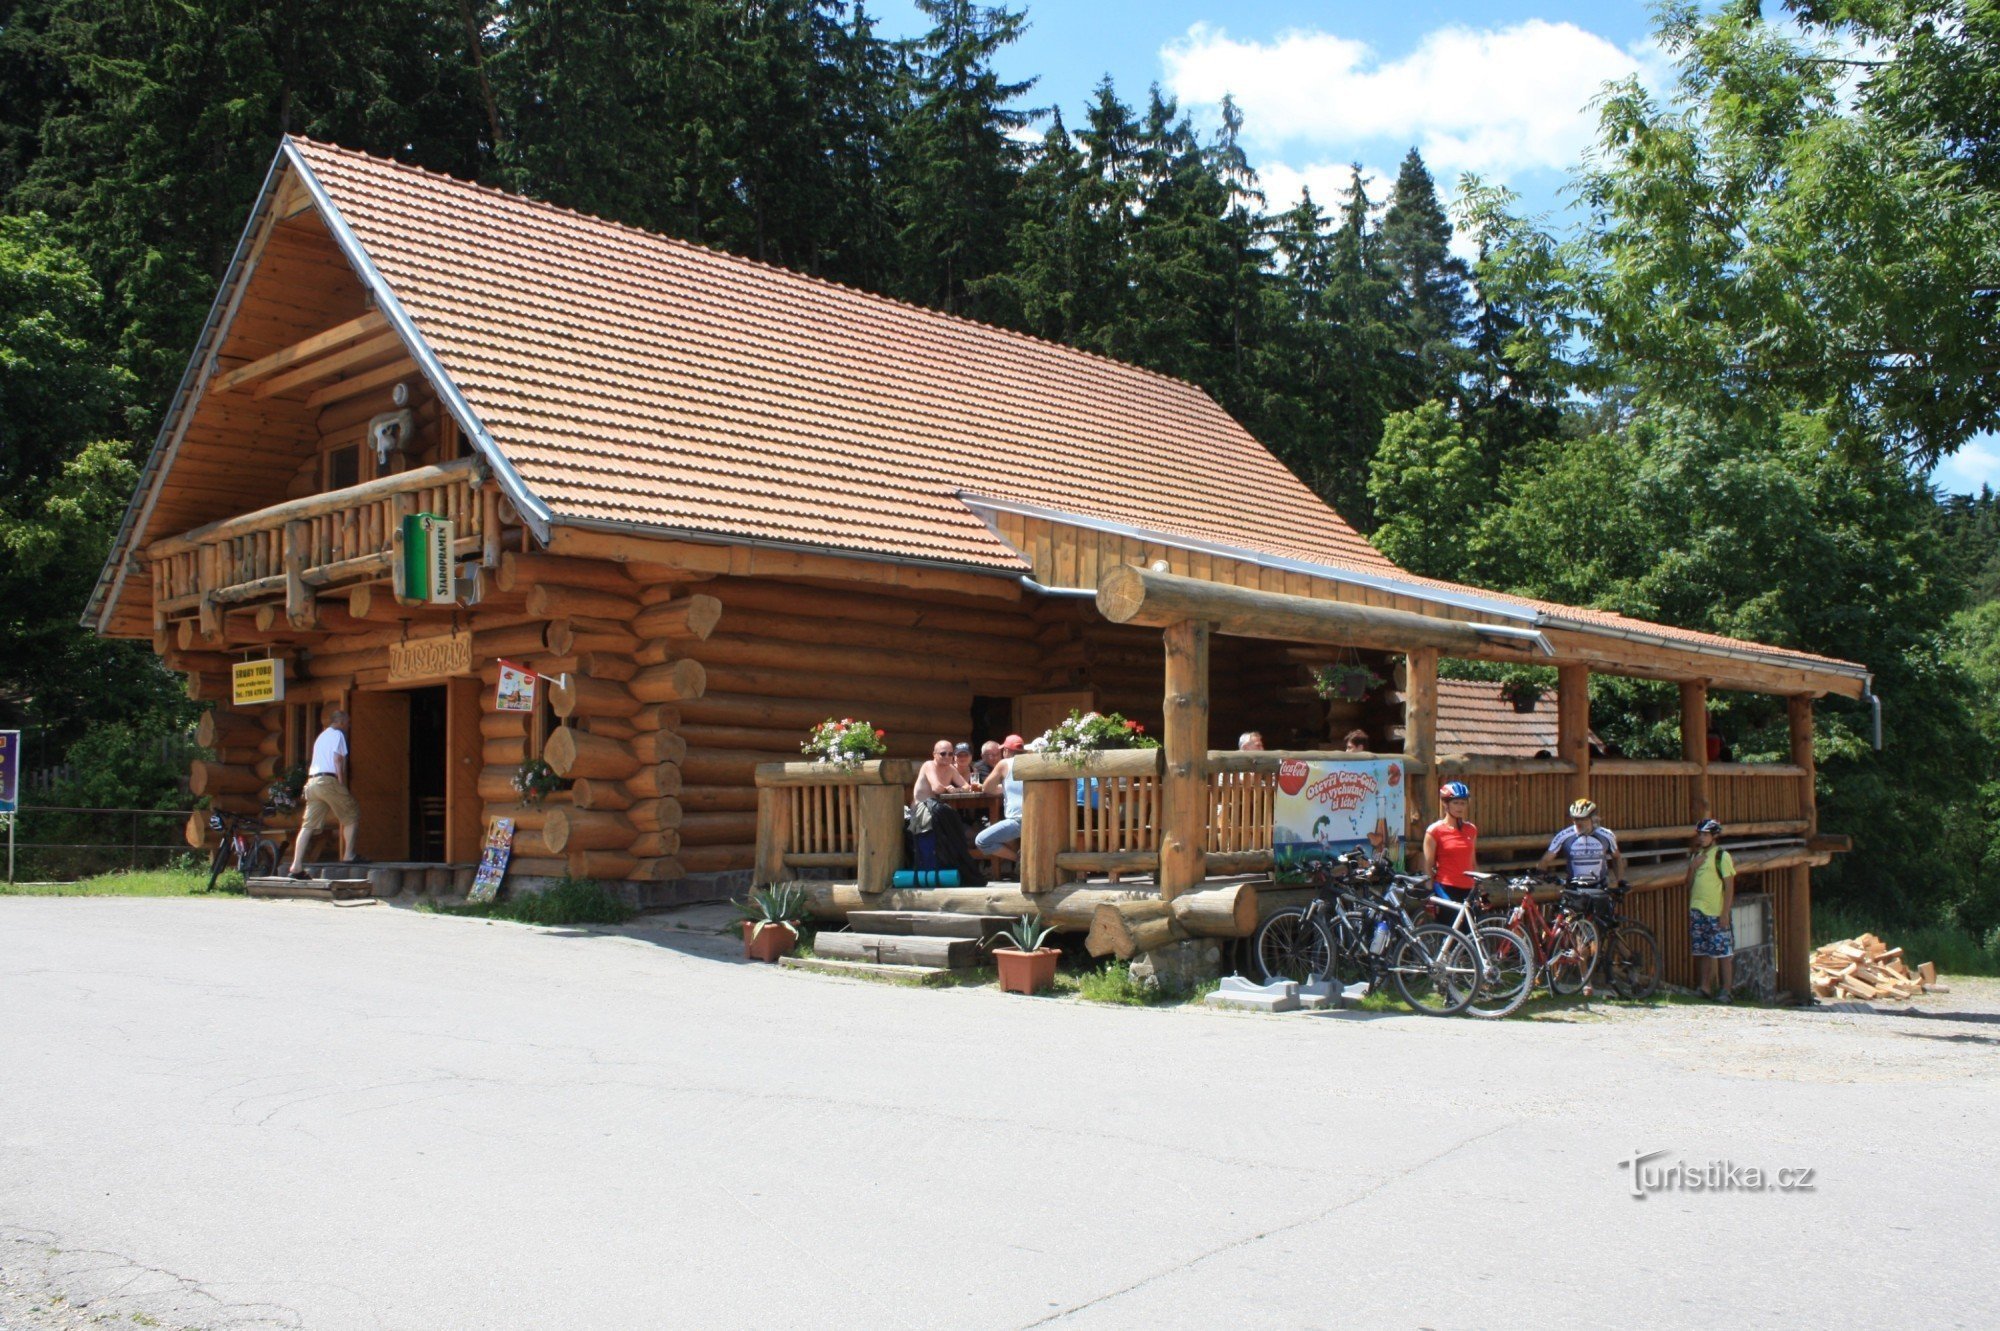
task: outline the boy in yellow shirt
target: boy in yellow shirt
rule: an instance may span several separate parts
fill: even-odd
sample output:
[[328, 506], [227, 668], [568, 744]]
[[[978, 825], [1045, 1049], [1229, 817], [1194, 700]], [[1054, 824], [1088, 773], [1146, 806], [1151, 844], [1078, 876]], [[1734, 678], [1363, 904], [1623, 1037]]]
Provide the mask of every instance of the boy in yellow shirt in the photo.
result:
[[1730, 925], [1733, 909], [1735, 866], [1729, 852], [1716, 844], [1723, 829], [1718, 820], [1706, 819], [1698, 825], [1688, 866], [1689, 922], [1692, 952], [1696, 961], [1697, 987], [1704, 995], [1728, 1003], [1733, 983], [1733, 938]]

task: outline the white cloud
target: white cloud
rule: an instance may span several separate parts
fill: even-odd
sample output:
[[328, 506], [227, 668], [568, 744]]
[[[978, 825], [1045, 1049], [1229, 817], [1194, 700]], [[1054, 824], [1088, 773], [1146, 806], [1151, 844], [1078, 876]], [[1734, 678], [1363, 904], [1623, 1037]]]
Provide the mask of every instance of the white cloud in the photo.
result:
[[1939, 462], [1930, 475], [1931, 483], [1948, 492], [1975, 494], [1983, 485], [2000, 489], [2000, 440], [1990, 433], [1974, 436], [1956, 452]]
[[1292, 30], [1268, 42], [1233, 39], [1221, 28], [1199, 23], [1161, 52], [1169, 91], [1189, 107], [1210, 107], [1232, 94], [1245, 112], [1245, 139], [1267, 150], [1293, 146], [1342, 153], [1415, 144], [1438, 176], [1473, 170], [1503, 179], [1515, 171], [1570, 167], [1590, 144], [1596, 119], [1587, 106], [1608, 81], [1640, 73], [1652, 87], [1665, 83], [1660, 57], [1650, 46], [1626, 50], [1573, 24], [1535, 20], [1487, 31], [1453, 26], [1429, 32], [1409, 54], [1387, 59], [1363, 42], [1323, 32]]

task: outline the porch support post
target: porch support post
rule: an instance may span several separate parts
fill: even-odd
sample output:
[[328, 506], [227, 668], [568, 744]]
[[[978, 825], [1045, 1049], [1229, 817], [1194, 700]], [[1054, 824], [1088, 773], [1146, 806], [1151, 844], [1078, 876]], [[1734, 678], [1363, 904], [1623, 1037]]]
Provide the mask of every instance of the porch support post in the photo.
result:
[[1814, 701], [1812, 694], [1789, 695], [1787, 701], [1790, 738], [1790, 762], [1802, 770], [1799, 804], [1802, 816], [1808, 824], [1806, 835], [1810, 838], [1818, 833], [1817, 821], [1813, 740], [1813, 723]]
[[1684, 760], [1700, 764], [1701, 770], [1693, 787], [1689, 821], [1693, 823], [1709, 817], [1712, 806], [1708, 766], [1707, 691], [1706, 681], [1688, 681], [1680, 684], [1681, 704], [1681, 728]]
[[1438, 650], [1433, 647], [1410, 648], [1405, 655], [1404, 706], [1404, 756], [1411, 766], [1422, 770], [1423, 779], [1406, 784], [1406, 803], [1413, 829], [1425, 826], [1432, 818], [1431, 791], [1439, 785], [1436, 752], [1438, 688], [1437, 682]]
[[1576, 771], [1568, 777], [1568, 795], [1571, 800], [1587, 798], [1590, 786], [1589, 713], [1589, 673], [1587, 665], [1565, 664], [1558, 667], [1558, 725], [1557, 758], [1574, 765]]
[[1779, 890], [1786, 894], [1788, 908], [1779, 914], [1781, 932], [1776, 941], [1776, 983], [1779, 990], [1790, 992], [1795, 1002], [1807, 1003], [1813, 995], [1810, 985], [1811, 925], [1811, 868], [1801, 865], [1778, 871]]
[[1161, 781], [1162, 818], [1159, 879], [1161, 899], [1168, 900], [1197, 887], [1205, 879], [1207, 827], [1211, 799], [1207, 758], [1210, 712], [1208, 686], [1210, 629], [1207, 623], [1181, 620], [1165, 628], [1164, 766]]
[[753, 879], [753, 887], [764, 887], [784, 880], [787, 876], [784, 858], [789, 848], [790, 834], [791, 792], [785, 787], [761, 786], [757, 789], [758, 811]]

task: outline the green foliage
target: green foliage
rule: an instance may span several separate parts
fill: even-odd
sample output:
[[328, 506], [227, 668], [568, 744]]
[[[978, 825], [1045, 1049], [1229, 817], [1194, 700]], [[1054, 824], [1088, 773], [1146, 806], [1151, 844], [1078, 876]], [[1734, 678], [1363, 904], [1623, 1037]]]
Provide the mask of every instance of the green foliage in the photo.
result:
[[[121, 896], [170, 897], [206, 895], [209, 877], [206, 864], [199, 867], [179, 867], [149, 870], [129, 870], [103, 874], [68, 883], [0, 883], [0, 895], [61, 896]], [[228, 869], [217, 880], [216, 893], [243, 894], [243, 881], [240, 873]]]
[[751, 892], [745, 899], [734, 904], [745, 920], [759, 924], [780, 924], [795, 925], [805, 918], [807, 899], [805, 889], [795, 884], [781, 884]]
[[1443, 402], [1428, 402], [1410, 411], [1387, 416], [1369, 471], [1368, 492], [1379, 520], [1373, 539], [1383, 553], [1410, 571], [1432, 577], [1462, 578], [1468, 575], [1466, 553], [1490, 492], [1480, 440], [1467, 435]]
[[1033, 952], [1041, 949], [1049, 936], [1055, 932], [1054, 925], [1044, 925], [1036, 916], [1024, 914], [1009, 924], [1002, 933], [1002, 945], [1024, 952]]
[[548, 890], [538, 893], [509, 893], [494, 902], [441, 906], [433, 908], [439, 913], [484, 918], [494, 918], [541, 926], [560, 926], [590, 924], [616, 925], [626, 922], [635, 912], [592, 879], [578, 879], [566, 875]]

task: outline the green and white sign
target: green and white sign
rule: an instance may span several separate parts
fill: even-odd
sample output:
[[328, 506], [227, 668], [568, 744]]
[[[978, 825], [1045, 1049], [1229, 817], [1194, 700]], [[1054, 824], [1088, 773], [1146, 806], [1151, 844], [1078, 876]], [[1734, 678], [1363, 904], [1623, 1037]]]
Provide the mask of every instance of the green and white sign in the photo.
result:
[[455, 561], [454, 557], [455, 523], [430, 512], [407, 515], [403, 520], [404, 596], [411, 600], [436, 604], [451, 604], [455, 599]]

